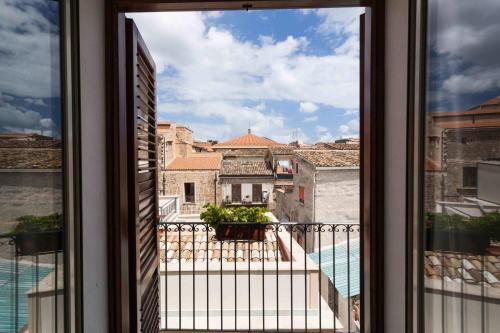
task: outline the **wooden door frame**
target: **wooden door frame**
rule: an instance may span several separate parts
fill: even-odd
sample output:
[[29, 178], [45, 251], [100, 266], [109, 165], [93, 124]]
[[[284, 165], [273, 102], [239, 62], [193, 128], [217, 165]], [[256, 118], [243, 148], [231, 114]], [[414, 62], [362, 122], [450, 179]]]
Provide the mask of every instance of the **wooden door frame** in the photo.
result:
[[132, 218], [128, 206], [128, 182], [127, 157], [130, 152], [127, 146], [127, 132], [125, 72], [125, 45], [118, 37], [120, 32], [125, 30], [124, 12], [137, 12], [207, 10], [238, 10], [244, 8], [258, 9], [343, 7], [350, 6], [364, 6], [370, 18], [367, 22], [371, 31], [369, 43], [370, 53], [367, 58], [360, 57], [361, 69], [366, 68], [370, 79], [360, 81], [361, 90], [366, 92], [360, 105], [361, 133], [361, 201], [360, 208], [362, 227], [361, 258], [362, 262], [361, 279], [362, 332], [384, 333], [384, 201], [384, 96], [385, 0], [313, 0], [275, 1], [263, 0], [243, 1], [227, 0], [209, 1], [177, 0], [109, 0], [106, 4], [106, 68], [107, 110], [106, 114], [108, 212], [108, 315], [110, 332], [130, 332], [129, 274], [128, 229], [128, 221]]

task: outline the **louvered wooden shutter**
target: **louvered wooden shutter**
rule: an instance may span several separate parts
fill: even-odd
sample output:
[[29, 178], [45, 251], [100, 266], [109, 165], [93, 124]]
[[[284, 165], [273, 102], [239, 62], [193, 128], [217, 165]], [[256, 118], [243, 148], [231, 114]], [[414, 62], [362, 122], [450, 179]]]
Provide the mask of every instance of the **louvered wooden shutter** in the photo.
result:
[[131, 317], [131, 331], [153, 333], [159, 332], [159, 264], [157, 230], [158, 222], [157, 159], [158, 157], [156, 139], [156, 82], [155, 65], [132, 19], [127, 19], [126, 26], [127, 38], [126, 42], [127, 58], [127, 88], [128, 134], [130, 151], [129, 174], [131, 178], [130, 201], [130, 242], [131, 300]]

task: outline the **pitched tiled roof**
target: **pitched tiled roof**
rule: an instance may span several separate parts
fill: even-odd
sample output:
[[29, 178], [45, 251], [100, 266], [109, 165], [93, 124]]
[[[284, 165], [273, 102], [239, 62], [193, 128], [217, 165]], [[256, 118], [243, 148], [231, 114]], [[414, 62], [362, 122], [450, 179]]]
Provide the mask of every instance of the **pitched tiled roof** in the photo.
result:
[[436, 280], [441, 281], [462, 283], [470, 285], [479, 285], [483, 284], [488, 287], [500, 288], [500, 256], [489, 255], [485, 256], [471, 255], [458, 253], [426, 251], [425, 256], [424, 268], [426, 277], [432, 280]]
[[290, 145], [274, 145], [269, 147], [269, 151], [274, 155], [292, 155], [294, 150], [298, 148], [295, 147]]
[[214, 150], [212, 146], [214, 145], [209, 142], [203, 141], [194, 141], [193, 144], [193, 146], [207, 151], [209, 152], [213, 152]]
[[355, 167], [360, 165], [359, 160], [359, 151], [355, 150], [300, 150], [296, 151], [297, 156], [298, 156], [312, 164], [317, 167]]
[[478, 105], [470, 108], [464, 111], [443, 111], [431, 112], [429, 115], [433, 117], [443, 118], [447, 118], [451, 117], [451, 118], [459, 116], [467, 116], [487, 114], [496, 114], [500, 113], [500, 96], [497, 96]]
[[189, 232], [181, 234], [179, 243], [179, 236], [177, 232], [167, 233], [166, 243], [164, 232], [160, 231], [160, 258], [161, 262], [165, 262], [165, 251], [166, 253], [166, 263], [178, 262], [178, 260], [190, 262], [195, 261], [202, 262], [208, 260], [214, 262], [220, 262], [221, 258], [223, 262], [244, 262], [249, 260], [253, 262], [271, 262], [282, 261], [281, 253], [279, 249], [275, 234], [271, 231], [266, 231], [266, 240], [262, 242], [226, 241], [217, 241], [214, 236], [213, 232], [208, 233], [208, 243], [206, 232], [195, 233], [193, 243], [193, 234]]
[[62, 166], [62, 149], [26, 148], [0, 148], [0, 169], [60, 169]]
[[358, 150], [360, 149], [360, 145], [359, 144], [351, 143], [331, 143], [325, 142], [324, 145], [326, 149], [339, 150]]
[[257, 147], [267, 147], [278, 144], [278, 143], [270, 139], [263, 137], [258, 136], [253, 134], [249, 132], [246, 134], [215, 145], [214, 148], [237, 147], [250, 147], [248, 148]]
[[231, 160], [223, 160], [220, 175], [223, 176], [272, 176], [272, 171], [266, 162], [262, 160], [260, 161], [253, 161]]
[[166, 169], [174, 171], [175, 170], [220, 170], [221, 159], [220, 154], [216, 156], [184, 157], [179, 157], [174, 159], [171, 163], [167, 165]]

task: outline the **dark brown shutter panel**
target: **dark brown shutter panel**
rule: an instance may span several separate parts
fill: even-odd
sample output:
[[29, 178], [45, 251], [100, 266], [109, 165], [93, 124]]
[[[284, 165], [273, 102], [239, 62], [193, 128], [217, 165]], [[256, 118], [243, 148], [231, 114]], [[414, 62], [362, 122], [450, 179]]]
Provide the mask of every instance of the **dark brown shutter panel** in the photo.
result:
[[134, 180], [131, 184], [130, 199], [130, 236], [131, 280], [131, 315], [136, 315], [132, 320], [132, 331], [150, 333], [159, 331], [159, 264], [157, 230], [159, 219], [158, 215], [157, 162], [158, 157], [156, 127], [156, 79], [155, 64], [132, 19], [127, 19], [127, 91], [128, 129], [129, 147], [134, 150], [128, 155], [134, 157], [129, 160], [129, 176]]
[[262, 184], [253, 184], [252, 187], [252, 201], [255, 202], [262, 202]]
[[232, 184], [231, 187], [232, 202], [241, 202], [242, 197], [241, 188], [241, 184]]

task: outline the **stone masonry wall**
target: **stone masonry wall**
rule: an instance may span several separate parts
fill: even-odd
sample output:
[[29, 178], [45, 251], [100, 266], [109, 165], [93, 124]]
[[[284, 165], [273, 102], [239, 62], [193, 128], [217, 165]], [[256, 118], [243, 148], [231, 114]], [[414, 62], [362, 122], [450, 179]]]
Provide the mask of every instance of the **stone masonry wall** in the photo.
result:
[[315, 207], [315, 222], [346, 223], [354, 224], [359, 223], [360, 211], [360, 192], [359, 169], [340, 169], [336, 170], [322, 170], [317, 173], [316, 180]]
[[[159, 183], [160, 193], [162, 193], [163, 187], [162, 181], [164, 173], [166, 182], [165, 191], [165, 195], [178, 195], [180, 199], [180, 214], [198, 214], [203, 211], [203, 207], [206, 203], [210, 203], [214, 204], [214, 196], [216, 195], [217, 204], [220, 204], [222, 200], [222, 190], [220, 185], [217, 181], [218, 175], [218, 171], [200, 171], [163, 171], [161, 177], [159, 177], [160, 185]], [[184, 184], [190, 182], [195, 183], [195, 203], [185, 203]]]
[[463, 167], [476, 167], [478, 162], [490, 159], [500, 159], [500, 128], [472, 128], [468, 129], [448, 129], [443, 132], [443, 166], [445, 171], [444, 182], [443, 200], [452, 201], [456, 201], [461, 200], [463, 195], [468, 196], [476, 194], [470, 191], [465, 192], [463, 189]]

